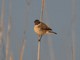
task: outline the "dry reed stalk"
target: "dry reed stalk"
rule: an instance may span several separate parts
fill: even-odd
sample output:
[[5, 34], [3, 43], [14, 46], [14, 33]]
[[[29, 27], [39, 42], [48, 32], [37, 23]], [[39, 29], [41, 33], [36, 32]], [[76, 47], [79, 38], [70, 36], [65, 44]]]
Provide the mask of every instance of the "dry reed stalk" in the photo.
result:
[[75, 42], [76, 38], [75, 33], [76, 35], [75, 30], [75, 23], [73, 23], [72, 30], [72, 48], [71, 46], [72, 50], [72, 60], [76, 60], [76, 47], [75, 44], [76, 46]]
[[77, 7], [76, 2], [77, 4], [76, 0], [72, 0], [72, 22], [71, 20], [72, 26], [72, 60], [76, 60], [76, 48], [75, 50], [76, 46], [75, 47], [76, 43], [75, 45], [76, 38], [76, 34], [75, 32], [76, 26], [76, 5]]
[[44, 10], [45, 4], [45, 0], [42, 0], [42, 2], [41, 13], [40, 19], [42, 22], [43, 18]]
[[6, 60], [10, 59], [9, 58], [9, 54], [10, 44], [10, 38], [11, 26], [11, 0], [9, 0], [9, 13], [8, 26], [7, 36], [6, 47]]
[[11, 26], [11, 17], [9, 17], [8, 23], [8, 27], [7, 36], [6, 47], [6, 60], [8, 60], [9, 56], [9, 52], [10, 44], [10, 38]]
[[13, 55], [11, 51], [10, 58], [9, 60], [14, 60], [13, 57]]
[[1, 15], [0, 19], [1, 17], [0, 22], [0, 45], [2, 42], [2, 40], [4, 28], [4, 21], [5, 9], [5, 0], [2, 0], [2, 8]]
[[37, 56], [37, 60], [40, 60], [40, 44], [42, 36], [38, 36], [38, 49]]
[[[37, 60], [40, 60], [40, 44], [42, 36], [40, 37], [38, 37], [38, 49], [37, 56]], [[45, 4], [45, 0], [42, 0], [41, 12], [40, 20], [42, 21], [43, 20], [44, 8]]]
[[40, 60], [40, 41], [38, 39], [38, 49], [37, 60]]
[[25, 31], [23, 36], [22, 47], [21, 48], [19, 60], [23, 60], [23, 57], [25, 45], [26, 40], [25, 39]]
[[1, 11], [0, 24], [0, 59], [2, 59], [2, 55], [3, 55], [2, 51], [3, 47], [3, 38], [4, 26], [4, 21], [5, 9], [5, 0], [2, 0], [2, 7]]

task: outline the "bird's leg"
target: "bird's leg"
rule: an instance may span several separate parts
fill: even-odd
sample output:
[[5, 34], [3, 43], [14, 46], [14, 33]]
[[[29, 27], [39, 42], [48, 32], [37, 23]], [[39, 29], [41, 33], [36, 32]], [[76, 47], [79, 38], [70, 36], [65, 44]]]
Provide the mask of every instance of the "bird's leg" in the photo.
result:
[[42, 36], [41, 34], [40, 39], [41, 41]]
[[38, 41], [41, 41], [42, 35], [38, 35]]

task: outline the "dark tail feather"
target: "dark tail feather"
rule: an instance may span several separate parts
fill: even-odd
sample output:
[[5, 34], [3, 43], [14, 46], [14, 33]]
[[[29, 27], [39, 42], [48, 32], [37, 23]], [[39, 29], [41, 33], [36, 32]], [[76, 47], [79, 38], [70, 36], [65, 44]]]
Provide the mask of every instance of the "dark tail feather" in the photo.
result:
[[58, 34], [57, 33], [52, 31], [53, 30], [49, 30], [50, 33]]
[[56, 32], [52, 32], [52, 33], [57, 34]]

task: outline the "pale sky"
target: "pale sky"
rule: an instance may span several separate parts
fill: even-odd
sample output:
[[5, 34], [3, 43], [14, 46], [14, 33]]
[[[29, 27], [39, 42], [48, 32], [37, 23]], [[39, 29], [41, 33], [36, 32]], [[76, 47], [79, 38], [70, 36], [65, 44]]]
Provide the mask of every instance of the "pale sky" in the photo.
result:
[[[43, 36], [41, 43], [41, 60], [54, 60], [52, 59], [57, 60], [71, 60], [72, 58], [72, 53], [71, 49], [72, 45], [71, 34], [72, 28], [71, 30], [72, 25], [71, 27], [72, 19], [72, 0], [45, 0], [45, 6], [44, 15], [44, 19], [43, 21], [49, 25], [54, 31], [58, 33], [58, 35], [53, 35], [55, 34], [51, 35]], [[23, 60], [37, 60], [37, 36], [34, 31], [33, 29], [34, 25], [34, 20], [36, 19], [40, 19], [41, 11], [41, 0], [12, 0], [12, 15], [11, 13], [12, 19], [12, 29], [10, 37], [11, 41], [10, 45], [11, 49], [12, 53], [13, 51], [14, 60], [18, 60], [19, 58], [19, 51], [21, 47], [22, 42], [22, 38], [24, 30], [25, 28], [26, 30], [26, 45], [25, 47]], [[80, 26], [79, 28], [80, 24], [80, 0], [76, 0], [76, 27], [75, 32], [76, 38], [75, 42], [76, 50], [76, 60], [80, 60], [80, 46], [79, 48], [80, 44]], [[4, 33], [6, 37], [6, 35], [8, 22], [9, 10], [9, 0], [6, 0], [5, 3], [6, 7], [5, 5], [5, 16], [4, 20], [5, 26], [5, 33]], [[0, 0], [0, 16], [1, 14], [2, 0]], [[5, 42], [5, 39], [4, 40]]]

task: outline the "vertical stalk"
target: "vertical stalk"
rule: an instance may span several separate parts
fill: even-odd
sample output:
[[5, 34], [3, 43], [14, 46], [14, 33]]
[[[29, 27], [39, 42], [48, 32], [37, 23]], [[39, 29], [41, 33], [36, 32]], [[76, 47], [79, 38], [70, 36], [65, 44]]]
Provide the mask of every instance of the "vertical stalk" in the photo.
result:
[[37, 60], [40, 60], [40, 41], [38, 39], [38, 51]]
[[41, 12], [40, 20], [42, 21], [43, 19], [44, 10], [45, 4], [45, 0], [42, 0]]
[[25, 45], [26, 40], [25, 39], [25, 33], [24, 31], [23, 40], [22, 47], [20, 52], [20, 56], [19, 60], [23, 60], [23, 57]]
[[38, 50], [37, 54], [38, 52], [37, 56], [37, 60], [40, 60], [40, 44], [42, 36], [43, 35], [39, 36], [38, 37]]
[[8, 26], [7, 36], [6, 47], [6, 60], [9, 60], [9, 55], [10, 43], [10, 39], [11, 27], [11, 0], [9, 0], [9, 13]]
[[76, 37], [75, 33], [76, 35], [75, 31], [76, 27], [75, 29], [76, 25], [76, 0], [72, 0], [72, 22], [71, 20], [72, 24], [72, 60], [76, 60], [76, 55], [75, 57], [76, 54], [75, 46], [76, 47], [75, 45]]
[[2, 51], [3, 45], [3, 38], [4, 26], [4, 21], [5, 9], [5, 0], [2, 0], [2, 7], [0, 20], [0, 59], [2, 59], [2, 55], [3, 55]]
[[9, 60], [14, 60], [13, 57], [13, 55], [11, 51], [10, 58]]
[[[1, 17], [0, 17], [1, 19], [0, 19], [0, 44], [2, 44], [3, 31], [4, 31], [5, 0], [2, 0], [2, 11], [1, 11]], [[0, 46], [2, 46], [0, 45]], [[1, 48], [1, 47], [0, 48]]]
[[6, 47], [6, 60], [8, 60], [9, 54], [10, 42], [10, 37], [11, 27], [11, 23], [10, 19], [11, 21], [10, 16], [8, 22], [8, 27], [7, 36]]
[[[37, 60], [40, 60], [40, 44], [42, 36], [38, 36], [38, 50], [37, 54], [38, 52], [37, 56]], [[40, 20], [42, 21], [43, 19], [44, 10], [45, 0], [42, 0], [41, 12]]]

